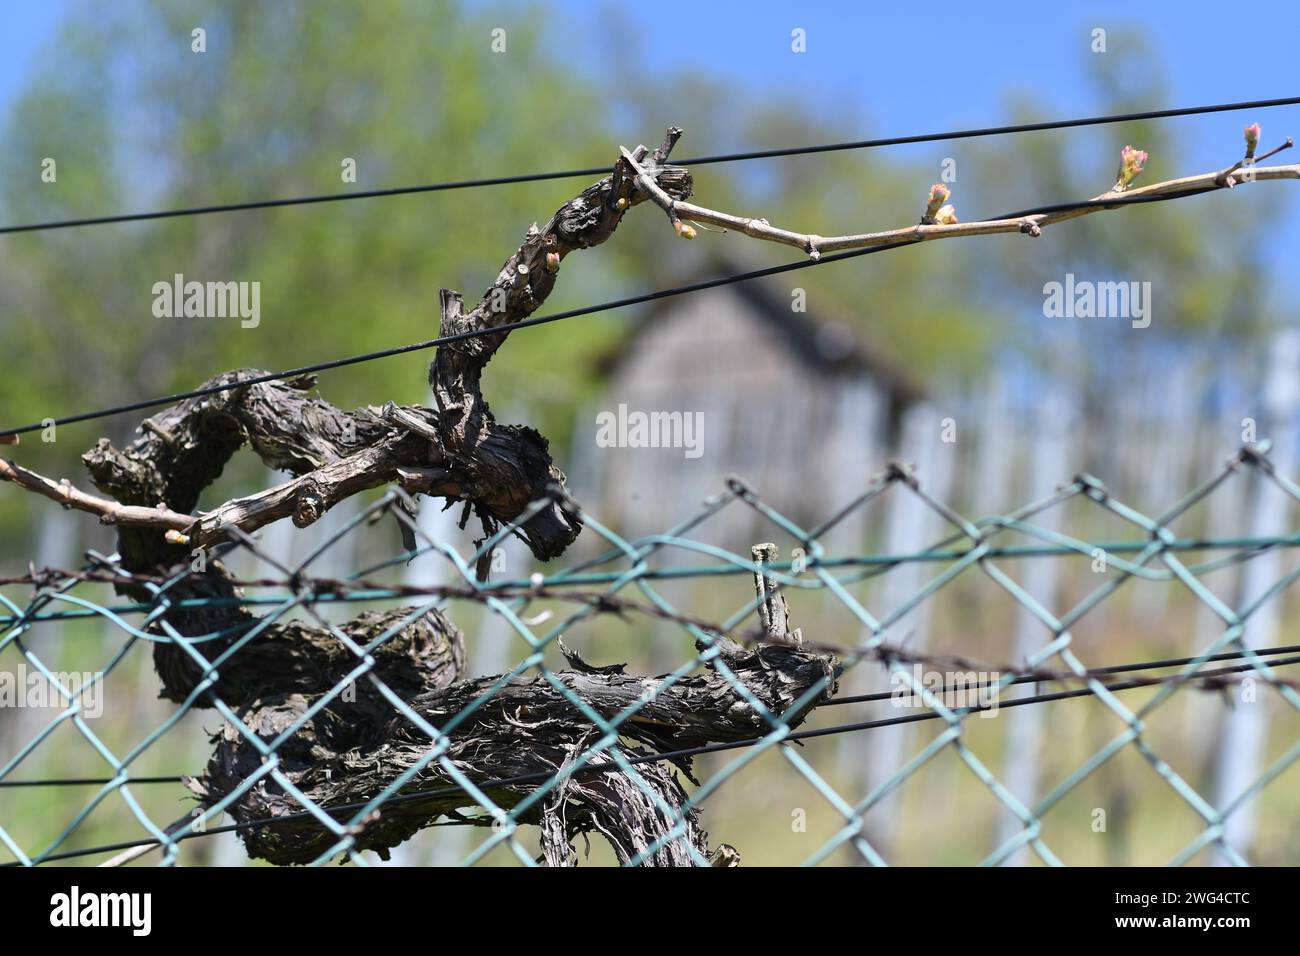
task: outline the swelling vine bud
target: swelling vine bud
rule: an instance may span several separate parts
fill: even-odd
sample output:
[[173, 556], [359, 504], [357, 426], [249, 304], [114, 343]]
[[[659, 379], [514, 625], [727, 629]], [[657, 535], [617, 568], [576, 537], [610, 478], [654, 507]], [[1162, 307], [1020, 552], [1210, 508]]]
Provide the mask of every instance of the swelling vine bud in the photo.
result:
[[1143, 171], [1144, 165], [1148, 158], [1148, 153], [1126, 144], [1121, 153], [1121, 164], [1117, 174], [1116, 191], [1126, 188]]
[[690, 225], [679, 220], [674, 222], [674, 226], [675, 230], [680, 237], [688, 239], [695, 239], [697, 234], [695, 229]]
[[941, 207], [934, 216], [935, 222], [939, 224], [949, 225], [958, 223], [958, 218], [955, 212], [955, 206], [948, 204]]
[[1259, 123], [1254, 123], [1244, 128], [1244, 136], [1246, 144], [1246, 159], [1253, 159], [1258, 145], [1261, 133], [1261, 128]]
[[926, 219], [935, 219], [941, 207], [950, 198], [950, 191], [946, 185], [937, 182], [930, 189], [925, 213]]

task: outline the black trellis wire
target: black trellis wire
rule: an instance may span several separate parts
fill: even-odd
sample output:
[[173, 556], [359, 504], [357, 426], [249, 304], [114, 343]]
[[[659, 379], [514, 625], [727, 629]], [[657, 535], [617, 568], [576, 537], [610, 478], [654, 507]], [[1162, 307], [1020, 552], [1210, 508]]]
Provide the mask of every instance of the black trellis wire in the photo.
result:
[[[486, 328], [468, 330], [423, 341], [245, 378], [235, 383], [208, 386], [163, 396], [0, 430], [0, 439], [38, 431], [53, 425], [60, 426], [110, 417], [267, 382], [293, 378], [308, 374], [426, 350], [454, 342], [500, 334], [712, 289], [729, 285], [778, 275], [918, 244], [924, 240], [918, 238], [882, 244], [700, 281]], [[994, 217], [981, 221], [995, 221], [1080, 208], [1101, 207], [1105, 208], [1168, 201], [1213, 192], [1228, 187], [1216, 185], [1148, 196], [1097, 199], [1047, 206]]]
[[[683, 159], [674, 165], [695, 166], [934, 142], [1121, 123], [1144, 120], [1267, 108], [1300, 104], [1300, 96], [1155, 110], [893, 137], [804, 146], [745, 151]], [[0, 235], [36, 232], [90, 226], [273, 208], [539, 182], [605, 174], [607, 167], [583, 168], [358, 191], [345, 193], [279, 198], [70, 219], [0, 227]]]

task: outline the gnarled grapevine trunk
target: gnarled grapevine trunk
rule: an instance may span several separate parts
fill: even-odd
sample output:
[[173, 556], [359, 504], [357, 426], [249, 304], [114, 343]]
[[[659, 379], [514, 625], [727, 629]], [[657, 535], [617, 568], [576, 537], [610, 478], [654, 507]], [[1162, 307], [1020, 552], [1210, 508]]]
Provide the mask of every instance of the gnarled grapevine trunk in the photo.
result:
[[[169, 579], [167, 611], [149, 625], [159, 635], [205, 639], [155, 642], [154, 661], [165, 698], [202, 707], [221, 700], [239, 719], [217, 731], [208, 767], [189, 787], [208, 808], [257, 778], [229, 807], [252, 857], [285, 864], [310, 862], [337, 845], [338, 837], [311, 815], [285, 784], [340, 822], [393, 785], [398, 791], [352, 832], [356, 847], [384, 852], [435, 821], [489, 826], [494, 821], [456, 778], [467, 778], [500, 809], [511, 809], [562, 768], [575, 771], [520, 816], [542, 828], [543, 860], [555, 866], [574, 862], [572, 841], [578, 834], [601, 833], [620, 861], [685, 866], [711, 857], [706, 836], [677, 774], [690, 775], [690, 759], [672, 751], [759, 738], [772, 728], [750, 700], [794, 725], [834, 688], [835, 661], [803, 649], [798, 633], [785, 634], [783, 601], [759, 579], [766, 644], [749, 651], [718, 635], [722, 657], [746, 694], [712, 668], [662, 688], [660, 679], [627, 675], [621, 666], [592, 668], [570, 654], [571, 669], [555, 674], [565, 693], [542, 677], [466, 677], [463, 637], [443, 612], [406, 608], [364, 613], [336, 627], [296, 620], [264, 620], [251, 612], [215, 550], [285, 517], [304, 528], [345, 498], [385, 484], [467, 505], [489, 534], [508, 523], [542, 561], [563, 554], [583, 525], [542, 435], [528, 426], [498, 424], [481, 392], [481, 373], [516, 323], [526, 320], [548, 298], [565, 255], [606, 241], [652, 181], [657, 202], [688, 199], [692, 180], [687, 170], [664, 165], [681, 131], [672, 128], [659, 149], [625, 152], [610, 174], [562, 206], [542, 228], [533, 225], [476, 307], [466, 312], [458, 293], [442, 290], [442, 344], [429, 370], [435, 408], [392, 405], [345, 411], [309, 394], [313, 376], [269, 382], [260, 370], [229, 371], [141, 424], [141, 437], [122, 450], [102, 439], [82, 457], [96, 486], [114, 500], [99, 499], [12, 466], [0, 476], [117, 523], [121, 565], [131, 573]], [[279, 485], [194, 516], [201, 494], [246, 444], [269, 466], [293, 476]], [[619, 726], [619, 753], [636, 763], [631, 773], [592, 745], [607, 735], [570, 698], [610, 721], [638, 702], [639, 710]], [[267, 745], [292, 728], [270, 766], [246, 734]], [[137, 601], [154, 601], [152, 588], [134, 580], [116, 586]], [[799, 714], [790, 705], [815, 687], [821, 690]], [[427, 733], [460, 715], [460, 721], [439, 740]]]
[[[413, 767], [425, 765], [354, 834], [359, 848], [385, 851], [442, 817], [491, 826], [494, 818], [457, 784], [442, 761], [426, 762], [435, 741], [376, 693], [359, 693], [354, 703], [333, 705], [313, 716], [277, 752], [291, 784], [322, 809], [348, 807], [343, 820]], [[420, 692], [408, 704], [425, 723], [437, 729], [490, 693], [448, 736], [444, 757], [500, 809], [509, 810], [563, 767], [568, 767], [604, 733], [544, 677], [515, 678], [492, 691], [500, 676], [457, 681]], [[590, 760], [599, 773], [581, 770], [528, 810], [521, 821], [542, 826], [545, 859], [550, 863], [568, 862], [566, 847], [577, 833], [604, 834], [622, 862], [629, 861], [683, 822], [685, 833], [656, 850], [645, 862], [673, 866], [709, 856], [705, 834], [672, 767], [665, 762], [637, 762], [634, 777], [612, 767], [606, 753]], [[641, 702], [638, 712], [619, 726], [622, 753], [634, 760], [715, 743], [754, 740], [773, 729], [728, 680], [712, 669], [660, 688], [660, 679], [624, 674], [621, 667], [591, 668], [571, 654], [573, 668], [554, 675], [570, 693], [606, 720]], [[750, 652], [724, 640], [722, 658], [752, 696], [796, 727], [808, 710], [834, 692], [835, 661], [794, 645], [762, 645]], [[300, 804], [270, 777], [264, 777], [229, 809], [238, 823], [269, 823], [243, 832], [250, 855], [277, 863], [309, 863], [336, 844], [338, 838], [302, 812]], [[261, 752], [228, 723], [218, 736], [206, 773], [190, 785], [206, 806], [219, 801], [261, 768]], [[262, 741], [271, 741], [307, 712], [314, 700], [306, 694], [254, 701], [242, 717]], [[800, 712], [790, 712], [793, 704], [822, 680], [827, 687]], [[689, 774], [690, 759], [679, 758], [676, 765]], [[294, 814], [290, 823], [269, 822]]]

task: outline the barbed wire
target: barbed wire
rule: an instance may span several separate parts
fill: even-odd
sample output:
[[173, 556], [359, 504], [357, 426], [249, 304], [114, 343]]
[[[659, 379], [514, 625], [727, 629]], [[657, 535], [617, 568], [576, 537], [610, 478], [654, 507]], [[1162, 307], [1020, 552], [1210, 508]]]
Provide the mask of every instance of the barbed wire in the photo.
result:
[[[1088, 676], [1103, 676], [1145, 670], [1182, 666], [1196, 662], [1197, 658], [1185, 657], [1110, 665], [1088, 669]], [[0, 781], [0, 788], [103, 785], [113, 783], [115, 778], [99, 777]], [[916, 694], [899, 695], [895, 690], [871, 694], [833, 698], [824, 702], [823, 707], [852, 704], [918, 699]], [[1300, 644], [1277, 647], [1255, 649], [1251, 653], [1262, 658], [1279, 657], [1268, 661], [1271, 667], [1288, 666], [1300, 661], [1300, 657], [1279, 658], [1282, 654], [1300, 654]], [[1075, 680], [1077, 675], [1064, 672], [1038, 671], [1014, 677], [1007, 685]], [[940, 698], [962, 692], [984, 689], [994, 686], [999, 682], [975, 680], [937, 687], [932, 692]], [[187, 778], [184, 774], [130, 777], [131, 782], [138, 784], [173, 784], [182, 782]], [[1241, 660], [1248, 652], [1230, 652], [1207, 656], [1201, 663]], [[1195, 679], [1199, 681], [1218, 678], [1250, 668], [1200, 672]], [[1175, 678], [1166, 676], [1130, 686], [1106, 685], [1108, 690], [1153, 686]], [[1052, 695], [1034, 695], [1020, 700], [1025, 703], [1039, 703], [1059, 699]], [[953, 662], [953, 658], [936, 656], [919, 656], [910, 660]], [[955, 663], [966, 667], [977, 666], [963, 658]], [[1294, 681], [1285, 681], [1290, 686], [1296, 686]]]
[[[942, 718], [938, 713], [928, 712], [791, 732], [782, 739], [782, 744]], [[254, 821], [186, 831], [180, 827], [171, 834], [179, 840], [281, 825], [287, 822], [311, 822], [317, 818], [311, 811], [303, 811], [266, 821]], [[761, 739], [681, 749], [653, 755], [629, 757], [628, 762], [633, 765], [691, 758], [763, 745]], [[1017, 707], [1096, 695], [1091, 687], [1035, 695], [969, 708], [968, 713], [978, 713], [995, 708]], [[90, 847], [46, 857], [45, 862], [71, 859], [136, 848], [146, 848], [164, 845], [160, 840], [140, 840]], [[1209, 690], [1223, 689], [1226, 678], [1254, 670], [1253, 664], [1204, 672], [1191, 679], [1181, 679]], [[544, 782], [552, 778], [546, 772], [485, 781], [479, 785], [484, 789]], [[388, 804], [398, 804], [458, 794], [456, 787], [396, 795]], [[1157, 686], [1173, 678], [1147, 678], [1102, 685], [1109, 692]], [[573, 773], [583, 775], [622, 772], [622, 768], [611, 764], [584, 767]], [[16, 785], [69, 785], [75, 783], [113, 783], [112, 778], [93, 781], [32, 781]], [[330, 814], [363, 810], [368, 804], [364, 801], [327, 808]], [[179, 783], [184, 781], [184, 776], [136, 779], [131, 782]], [[1272, 667], [1300, 664], [1300, 656], [1268, 661]], [[1267, 683], [1295, 688], [1298, 682], [1269, 677]], [[990, 686], [976, 683], [956, 689], [963, 691]], [[939, 698], [951, 693], [954, 689], [934, 691]], [[192, 818], [187, 816], [182, 819], [188, 829]], [[0, 866], [13, 867], [19, 864], [11, 862]], [[842, 700], [827, 703], [848, 703], [852, 701]]]
[[[1241, 471], [1253, 472], [1299, 502], [1300, 488], [1273, 471], [1265, 446], [1247, 446], [1215, 475], [1154, 519], [1132, 509], [1087, 475], [1012, 513], [971, 522], [926, 493], [912, 472], [895, 464], [866, 484], [872, 490], [809, 531], [800, 527], [738, 480], [667, 533], [627, 540], [589, 514], [584, 532], [606, 548], [562, 571], [495, 582], [478, 581], [475, 568], [516, 526], [502, 525], [467, 558], [396, 511], [420, 536], [420, 553], [440, 553], [459, 581], [450, 585], [404, 585], [372, 578], [379, 570], [403, 567], [412, 552], [359, 570], [354, 578], [311, 578], [305, 565], [286, 566], [245, 534], [227, 547], [289, 572], [283, 577], [245, 579], [250, 588], [279, 588], [276, 595], [240, 596], [236, 604], [271, 608], [234, 630], [191, 627], [189, 616], [229, 605], [184, 596], [199, 574], [187, 566], [170, 577], [131, 574], [116, 555], [89, 554], [86, 566], [67, 575], [34, 568], [5, 580], [37, 588], [24, 607], [0, 594], [10, 614], [0, 634], [0, 652], [11, 646], [61, 692], [67, 708], [0, 767], [0, 787], [95, 786], [98, 790], [52, 841], [30, 852], [22, 848], [11, 820], [0, 820], [0, 840], [20, 866], [159, 845], [170, 864], [197, 823], [157, 825], [129, 790], [134, 784], [200, 781], [202, 823], [230, 814], [234, 823], [198, 832], [240, 832], [250, 852], [283, 863], [286, 839], [304, 862], [342, 857], [364, 864], [363, 850], [393, 844], [383, 829], [414, 814], [423, 826], [495, 822], [467, 863], [503, 845], [523, 863], [536, 862], [518, 834], [555, 805], [589, 797], [582, 783], [594, 774], [630, 787], [656, 808], [661, 826], [627, 854], [626, 863], [654, 861], [672, 850], [681, 861], [707, 862], [694, 822], [700, 804], [762, 752], [775, 751], [844, 818], [844, 827], [808, 860], [817, 863], [843, 847], [874, 863], [883, 861], [863, 830], [864, 814], [939, 752], [952, 749], [1024, 827], [985, 861], [998, 863], [1025, 845], [1049, 863], [1061, 862], [1043, 839], [1040, 819], [1099, 764], [1123, 748], [1134, 749], [1203, 821], [1205, 830], [1175, 858], [1177, 862], [1214, 843], [1231, 860], [1244, 862], [1243, 849], [1225, 844], [1223, 823], [1300, 756], [1300, 746], [1285, 748], [1231, 804], [1215, 808], [1153, 751], [1141, 728], [1151, 712], [1184, 688], [1224, 693], [1244, 680], [1264, 686], [1293, 711], [1300, 712], [1300, 692], [1281, 670], [1300, 662], [1297, 646], [1253, 647], [1245, 640], [1245, 621], [1300, 577], [1300, 569], [1286, 573], [1269, 589], [1234, 611], [1208, 590], [1180, 555], [1202, 548], [1230, 552], [1202, 568], [1296, 546], [1295, 536], [1179, 539], [1166, 526]], [[193, 669], [174, 715], [119, 759], [85, 719], [83, 703], [24, 637], [60, 601], [103, 619], [126, 639], [92, 681], [109, 681], [130, 647], [143, 639]], [[1119, 736], [1036, 803], [1010, 792], [962, 740], [962, 727], [973, 713], [1090, 697], [1122, 721]], [[1071, 631], [1084, 615], [1154, 563], [1223, 623], [1223, 632], [1192, 655], [1087, 667], [1074, 655]], [[910, 648], [890, 637], [912, 611], [970, 569], [975, 570], [1044, 626], [1044, 647], [1021, 662], [997, 665], [971, 657]], [[319, 715], [348, 720], [344, 692], [363, 683], [407, 732], [419, 735], [401, 769], [345, 799], [321, 789], [279, 755]], [[451, 683], [421, 699], [393, 688], [399, 671], [385, 670], [381, 656], [415, 625], [467, 603], [501, 619], [528, 647], [518, 666], [494, 678], [455, 673]], [[1084, 500], [1135, 528], [1146, 541], [1118, 541], [1096, 588], [1058, 617], [997, 566], [1000, 559], [1095, 553], [1095, 544], [1040, 527], [1037, 516], [1070, 500]], [[247, 726], [261, 707], [234, 698], [241, 660], [274, 646], [294, 610], [345, 657], [337, 676], [310, 693], [306, 711], [285, 714], [271, 738]], [[560, 748], [569, 756], [525, 773], [493, 774], [456, 748], [470, 728], [501, 719], [531, 723], [505, 703], [523, 693], [559, 701], [591, 733]], [[570, 670], [550, 670], [542, 653], [583, 620], [619, 615], [634, 632], [638, 618], [674, 623], [696, 648], [679, 668], [654, 678], [633, 678], [620, 667], [591, 667], [559, 643]], [[790, 743], [937, 720], [945, 727], [925, 749], [855, 804], [848, 801]], [[954, 534], [907, 554], [830, 553], [821, 538], [889, 486], [901, 488], [952, 526]], [[202, 775], [131, 775], [131, 764], [194, 706], [213, 706], [227, 727], [222, 762], [241, 752], [261, 755], [235, 783], [214, 789], [213, 764]], [[736, 508], [807, 550], [803, 564], [744, 556], [686, 535], [704, 520]], [[940, 555], [946, 566], [899, 607], [875, 616], [835, 570], [931, 562]], [[663, 709], [702, 679], [755, 721], [745, 733], [683, 737], [683, 727], [661, 727]], [[24, 781], [11, 777], [62, 724], [71, 724], [109, 764], [111, 773]], [[808, 620], [798, 633], [771, 630], [776, 597], [804, 588], [823, 595], [848, 614], [866, 640], [830, 642]], [[684, 570], [683, 580], [746, 574], [758, 590], [725, 619], [675, 607], [657, 588]], [[803, 726], [821, 707], [886, 701], [885, 694], [837, 694], [836, 683], [867, 663], [892, 682], [888, 700], [912, 713], [820, 726]], [[87, 817], [115, 793], [146, 832], [140, 839], [78, 849], [65, 846]], [[337, 597], [376, 602], [420, 600], [383, 618], [378, 632], [326, 622], [313, 608]], [[745, 675], [746, 660], [771, 669], [827, 661], [827, 672], [794, 681], [793, 699], [775, 699]], [[693, 760], [735, 753], [690, 794], [666, 784], [660, 766], [690, 774]], [[393, 508], [401, 493], [390, 491], [314, 548], [312, 559]], [[610, 687], [636, 680], [639, 693], [625, 705], [597, 706], [580, 692], [583, 680]], [[107, 586], [144, 590], [151, 598], [111, 609], [84, 591]], [[662, 566], [656, 556], [668, 550], [707, 555], [713, 565]], [[979, 678], [927, 683], [910, 670], [917, 663]], [[1009, 699], [1001, 693], [1014, 684], [1055, 682], [1062, 689]], [[533, 729], [492, 751], [526, 756]], [[1135, 710], [1115, 695], [1142, 687], [1152, 694]], [[270, 792], [282, 795], [270, 818], [256, 809]], [[528, 616], [539, 601], [572, 607]], [[1019, 548], [1001, 541], [1011, 533], [1034, 541]]]

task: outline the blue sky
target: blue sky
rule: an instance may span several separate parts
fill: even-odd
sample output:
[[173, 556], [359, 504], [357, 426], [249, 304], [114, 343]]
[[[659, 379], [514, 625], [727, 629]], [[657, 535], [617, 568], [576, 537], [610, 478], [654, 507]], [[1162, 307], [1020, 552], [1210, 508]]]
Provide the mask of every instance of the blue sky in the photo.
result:
[[[940, 5], [868, 1], [801, 4], [771, 0], [709, 0], [666, 10], [655, 4], [619, 5], [620, 17], [634, 25], [645, 66], [666, 73], [690, 67], [749, 90], [804, 94], [822, 109], [843, 102], [867, 123], [862, 137], [898, 135], [1005, 123], [1007, 96], [1028, 90], [1060, 116], [1089, 115], [1101, 109], [1085, 76], [1090, 49], [1093, 29], [1105, 28], [1110, 51], [1120, 49], [1132, 24], [1145, 25], [1169, 84], [1166, 97], [1145, 104], [1153, 108], [1300, 95], [1295, 46], [1300, 4], [1274, 6], [1266, 16], [1229, 13], [1222, 3], [1196, 2], [949, 3]], [[75, 0], [10, 1], [0, 5], [0, 111], [4, 110], [40, 58], [60, 55], [51, 42], [61, 21], [67, 16], [93, 16], [94, 4]], [[1266, 146], [1287, 134], [1300, 135], [1300, 107], [1282, 107], [1248, 114], [1234, 113], [1166, 120], [1184, 139], [1188, 172], [1214, 168], [1239, 150], [1241, 125], [1254, 118], [1264, 123]], [[566, 27], [575, 34], [567, 48], [581, 52], [602, 49], [610, 0], [571, 0], [554, 6], [564, 11]], [[1289, 215], [1270, 246], [1274, 266], [1295, 258], [1300, 249], [1295, 191], [1282, 186]], [[692, 143], [693, 151], [784, 145], [775, 143]], [[577, 66], [601, 75], [618, 57], [594, 55]], [[806, 30], [807, 53], [791, 53], [791, 30]], [[1044, 197], [1024, 197], [1030, 205]]]
[[42, 0], [38, 2], [21, 2], [17, 0], [7, 0], [0, 8], [0, 112], [5, 109], [22, 86], [38, 55], [47, 52], [59, 26], [75, 5], [64, 0]]
[[[1162, 99], [1154, 94], [1137, 108], [1163, 108], [1300, 96], [1295, 39], [1300, 28], [1300, 3], [1270, 7], [1267, 16], [1227, 14], [1222, 4], [1190, 0], [1147, 2], [1029, 2], [885, 3], [872, 0], [796, 4], [766, 0], [714, 0], [689, 5], [689, 13], [662, 16], [654, 5], [627, 6], [622, 15], [638, 24], [645, 66], [667, 73], [690, 65], [748, 89], [801, 94], [821, 105], [847, 103], [868, 122], [863, 139], [1008, 124], [1007, 97], [1028, 92], [1059, 118], [1106, 113], [1087, 74], [1091, 52], [1092, 30], [1105, 29], [1109, 53], [1120, 51], [1135, 24], [1144, 27], [1168, 86]], [[1189, 173], [1215, 168], [1238, 156], [1242, 126], [1255, 119], [1262, 123], [1267, 149], [1291, 135], [1300, 139], [1300, 105], [1263, 110], [1166, 119], [1186, 150], [1176, 167]], [[1278, 184], [1278, 202], [1291, 213], [1280, 222], [1268, 252], [1275, 277], [1293, 289], [1297, 284], [1278, 270], [1300, 254], [1300, 198], [1289, 184]], [[590, 34], [574, 46], [597, 45], [602, 0], [571, 0], [563, 7]], [[919, 145], [894, 148], [928, 159], [945, 155], [942, 147]], [[1099, 131], [1080, 130], [1057, 133], [1090, 149]], [[807, 31], [807, 53], [790, 52], [790, 33], [797, 26]], [[700, 151], [790, 144], [695, 144]], [[1024, 206], [1071, 197], [1025, 197]], [[1300, 162], [1299, 150], [1281, 156], [1276, 162]]]
[[[691, 5], [689, 16], [656, 17], [653, 4], [627, 8], [623, 14], [640, 24], [648, 62], [667, 70], [687, 64], [715, 72], [745, 85], [804, 92], [820, 100], [853, 100], [882, 130], [905, 131], [998, 123], [1007, 91], [1028, 88], [1069, 114], [1086, 114], [1095, 106], [1083, 81], [1093, 28], [1106, 28], [1111, 51], [1124, 42], [1124, 27], [1144, 24], [1172, 78], [1173, 103], [1152, 106], [1267, 98], [1300, 91], [1295, 62], [1295, 28], [1300, 26], [1300, 10], [1273, 8], [1271, 26], [1255, 16], [1224, 16], [1222, 4], [1189, 2], [1107, 3], [987, 2], [983, 3], [903, 4], [872, 2], [797, 4], [759, 0], [717, 0]], [[578, 23], [599, 22], [591, 15], [604, 5], [596, 0], [574, 0], [564, 5]], [[807, 30], [807, 53], [790, 53], [790, 30], [796, 26]]]
[[[667, 16], [654, 4], [621, 5], [621, 15], [636, 25], [647, 65], [667, 71], [690, 65], [750, 88], [797, 91], [824, 102], [847, 101], [872, 120], [873, 134], [907, 133], [997, 123], [1005, 120], [1004, 99], [1009, 91], [1029, 88], [1065, 113], [1083, 115], [1097, 108], [1084, 82], [1084, 66], [1093, 27], [1107, 28], [1112, 50], [1129, 24], [1146, 24], [1171, 80], [1170, 101], [1152, 107], [1266, 98], [1300, 93], [1295, 47], [1300, 7], [1273, 6], [1268, 16], [1226, 15], [1223, 3], [1186, 1], [1133, 2], [885, 4], [874, 0], [797, 4], [779, 0], [711, 0], [688, 5]], [[59, 55], [48, 46], [64, 17], [92, 15], [91, 0], [8, 0], [0, 6], [0, 108], [6, 106], [40, 56]], [[602, 12], [610, 0], [566, 0], [555, 5], [583, 39], [569, 46], [577, 50], [598, 48]], [[1219, 140], [1219, 133], [1242, 125], [1237, 114], [1170, 120], [1194, 135], [1198, 151]], [[1266, 111], [1261, 120], [1277, 129], [1300, 129], [1300, 106]], [[790, 31], [797, 26], [807, 31], [807, 53], [798, 56], [790, 52]]]

